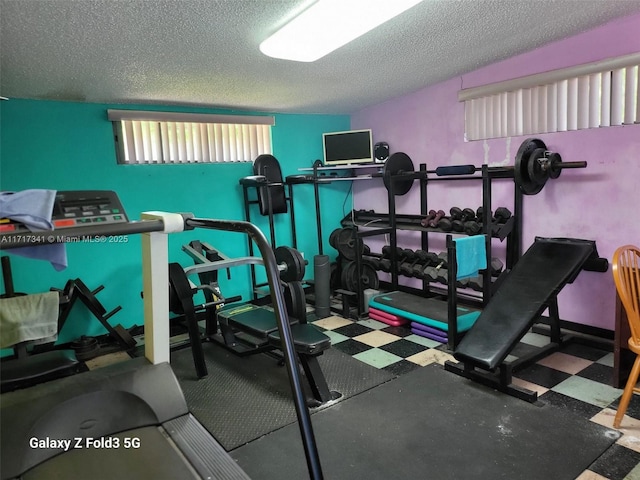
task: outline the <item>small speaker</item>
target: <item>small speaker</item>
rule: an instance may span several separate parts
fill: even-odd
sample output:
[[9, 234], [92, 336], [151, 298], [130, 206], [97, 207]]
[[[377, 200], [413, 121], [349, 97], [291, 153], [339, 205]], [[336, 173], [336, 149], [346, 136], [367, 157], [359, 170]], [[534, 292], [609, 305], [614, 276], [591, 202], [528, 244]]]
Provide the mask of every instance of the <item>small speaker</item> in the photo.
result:
[[385, 142], [379, 142], [374, 145], [374, 159], [375, 163], [385, 163], [389, 156], [389, 145]]

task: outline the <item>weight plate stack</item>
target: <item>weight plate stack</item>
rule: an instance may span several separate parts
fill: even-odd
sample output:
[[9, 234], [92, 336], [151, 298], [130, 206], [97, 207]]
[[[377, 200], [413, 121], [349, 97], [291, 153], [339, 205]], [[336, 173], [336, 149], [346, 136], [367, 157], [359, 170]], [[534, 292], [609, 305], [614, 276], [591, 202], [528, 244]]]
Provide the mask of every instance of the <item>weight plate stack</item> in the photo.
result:
[[351, 228], [342, 228], [334, 237], [334, 242], [332, 245], [347, 261], [354, 261], [356, 257], [356, 242], [360, 243], [359, 244], [361, 254], [364, 250], [364, 244], [362, 238], [358, 238], [355, 230]]

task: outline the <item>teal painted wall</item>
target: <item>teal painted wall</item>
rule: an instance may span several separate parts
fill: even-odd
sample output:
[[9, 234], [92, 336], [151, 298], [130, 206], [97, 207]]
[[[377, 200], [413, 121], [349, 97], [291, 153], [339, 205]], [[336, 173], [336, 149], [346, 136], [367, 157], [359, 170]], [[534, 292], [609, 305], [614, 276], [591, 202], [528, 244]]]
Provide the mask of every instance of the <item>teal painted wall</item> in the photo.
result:
[[[248, 163], [202, 165], [118, 165], [116, 161], [112, 129], [106, 113], [107, 108], [123, 108], [208, 113], [241, 113], [232, 111], [134, 105], [112, 105], [13, 99], [0, 102], [0, 190], [16, 191], [31, 188], [63, 190], [101, 189], [116, 190], [130, 219], [137, 220], [143, 211], [191, 212], [200, 217], [244, 220], [242, 190], [238, 183], [239, 178], [252, 174], [252, 165]], [[68, 279], [81, 278], [90, 288], [105, 285], [98, 297], [108, 311], [118, 305], [124, 308], [111, 319], [112, 324], [120, 323], [126, 328], [142, 324], [141, 244], [139, 235], [130, 235], [126, 244], [67, 244], [68, 268], [57, 273], [49, 263], [10, 255], [16, 291], [31, 293], [47, 291], [51, 287], [62, 288]], [[284, 176], [299, 173], [298, 168], [311, 166], [314, 160], [322, 157], [321, 133], [329, 131], [347, 130], [351, 124], [348, 116], [275, 114], [276, 124], [272, 129], [273, 154], [279, 160]], [[313, 256], [318, 252], [313, 191], [312, 185], [299, 185], [294, 191], [298, 247], [310, 262], [305, 278], [313, 277]], [[230, 257], [248, 255], [247, 238], [240, 234], [199, 230], [170, 235], [170, 259], [186, 266], [192, 262], [181, 250], [182, 245], [195, 238], [208, 242]], [[322, 217], [325, 254], [335, 255], [326, 240], [343, 216], [343, 205], [349, 210], [351, 203], [348, 181], [321, 186]], [[77, 304], [58, 341], [66, 342], [84, 335], [99, 335], [106, 332], [82, 305]], [[221, 280], [224, 295], [240, 295], [249, 300], [250, 284], [247, 266], [233, 269], [231, 281]], [[292, 244], [288, 216], [280, 215], [276, 222], [277, 244]], [[251, 219], [268, 235], [268, 222], [253, 206]]]

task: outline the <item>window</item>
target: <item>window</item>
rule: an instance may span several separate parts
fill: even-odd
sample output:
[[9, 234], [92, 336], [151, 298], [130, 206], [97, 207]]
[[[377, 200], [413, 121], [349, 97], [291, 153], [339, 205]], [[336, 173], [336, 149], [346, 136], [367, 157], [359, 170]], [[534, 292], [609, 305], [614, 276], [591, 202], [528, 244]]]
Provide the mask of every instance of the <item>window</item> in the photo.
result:
[[259, 154], [272, 154], [271, 127], [275, 124], [273, 116], [264, 116], [216, 115], [124, 110], [108, 110], [108, 119], [113, 122], [118, 162], [122, 164], [138, 164], [161, 163], [175, 164], [186, 163], [207, 163], [252, 162]]
[[638, 99], [640, 88], [640, 52], [599, 62], [553, 71], [459, 91], [458, 99], [465, 102], [465, 140], [472, 140], [565, 131], [640, 123], [640, 103]]

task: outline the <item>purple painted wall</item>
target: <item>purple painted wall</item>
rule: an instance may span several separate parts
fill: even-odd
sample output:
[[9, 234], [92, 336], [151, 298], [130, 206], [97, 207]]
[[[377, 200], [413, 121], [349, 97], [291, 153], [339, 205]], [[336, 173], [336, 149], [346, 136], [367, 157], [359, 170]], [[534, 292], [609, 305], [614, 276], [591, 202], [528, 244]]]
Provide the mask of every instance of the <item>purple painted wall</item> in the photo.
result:
[[[429, 169], [444, 165], [466, 164], [513, 165], [515, 154], [526, 136], [469, 142], [464, 141], [464, 107], [457, 99], [457, 92], [461, 89], [640, 51], [640, 14], [615, 21], [583, 34], [563, 40], [402, 97], [367, 108], [352, 115], [352, 128], [372, 128], [375, 141], [389, 142], [391, 152], [403, 151], [411, 157], [417, 170], [419, 164], [426, 163]], [[535, 236], [570, 237], [596, 240], [600, 255], [609, 259], [618, 246], [629, 243], [640, 245], [640, 124], [539, 135], [549, 149], [560, 153], [565, 161], [585, 160], [589, 163], [586, 169], [565, 171], [558, 180], [550, 181], [537, 196], [525, 196], [523, 211], [523, 251], [529, 247]], [[563, 319], [582, 324], [613, 330], [615, 289], [610, 271], [606, 273], [582, 272], [574, 283], [566, 287], [559, 296], [560, 315]], [[428, 188], [429, 208], [448, 210], [453, 206], [477, 208], [482, 202], [480, 182], [432, 182]], [[354, 182], [354, 207], [387, 212], [386, 193], [380, 181]], [[513, 183], [507, 180], [496, 180], [491, 206], [513, 208]], [[396, 199], [399, 213], [419, 213], [419, 192], [416, 184], [408, 194]], [[412, 232], [401, 232], [398, 244], [405, 248], [420, 248], [419, 235]], [[429, 236], [430, 250], [444, 250], [443, 235], [433, 234]], [[505, 247], [494, 239], [494, 252], [499, 253]], [[384, 242], [367, 241], [377, 251]]]

